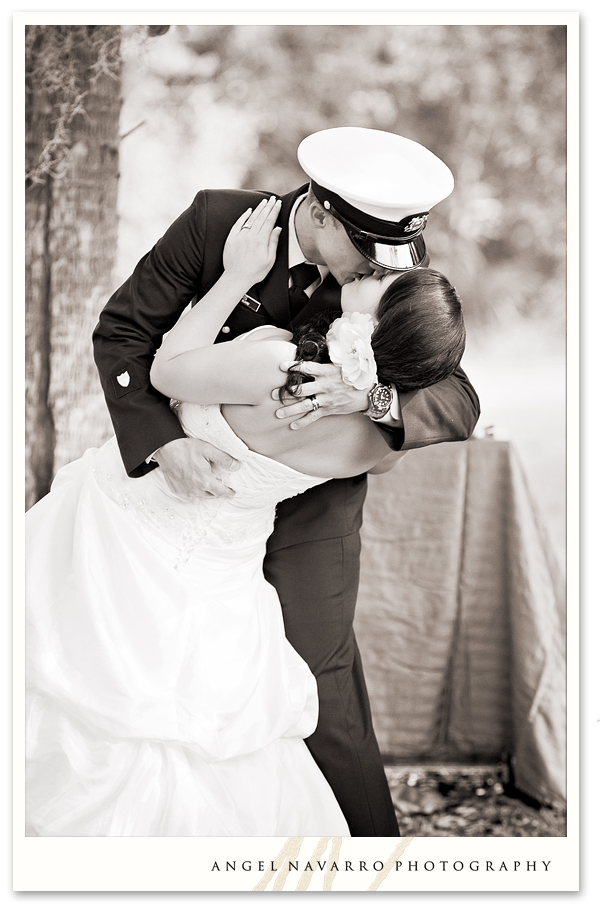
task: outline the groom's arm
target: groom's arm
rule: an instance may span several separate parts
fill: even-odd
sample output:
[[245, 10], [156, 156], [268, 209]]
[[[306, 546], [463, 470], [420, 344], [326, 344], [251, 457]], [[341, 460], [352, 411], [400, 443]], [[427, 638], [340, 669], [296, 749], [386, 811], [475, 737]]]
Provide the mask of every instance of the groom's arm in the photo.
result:
[[231, 226], [245, 208], [258, 202], [266, 194], [227, 190], [211, 190], [198, 193], [192, 204], [171, 226], [150, 252], [140, 261], [131, 277], [115, 292], [102, 312], [93, 336], [94, 354], [106, 400], [127, 472], [132, 476], [140, 476], [156, 465], [146, 463], [152, 454], [169, 443], [186, 437], [177, 418], [169, 408], [169, 400], [152, 387], [149, 376], [154, 357], [165, 333], [171, 329], [192, 298], [203, 295], [222, 273], [222, 249]]
[[140, 476], [152, 468], [145, 460], [162, 445], [185, 435], [177, 418], [170, 409], [168, 399], [151, 387], [149, 374], [155, 353], [165, 333], [170, 330], [194, 295], [202, 272], [205, 235], [205, 209], [204, 194], [200, 193], [189, 208], [175, 221], [151, 251], [139, 262], [130, 278], [113, 294], [100, 316], [99, 322], [93, 334], [94, 355], [106, 400], [127, 472], [132, 476]]
[[[479, 399], [463, 370], [459, 368], [451, 377], [425, 389], [397, 394], [400, 417], [394, 420], [389, 415], [383, 420], [374, 422], [393, 451], [423, 447], [435, 443], [468, 439], [472, 433], [479, 417]], [[289, 427], [297, 431], [328, 414], [344, 414], [366, 410], [368, 399], [365, 391], [355, 389], [342, 381], [339, 368], [329, 364], [302, 362], [301, 373], [314, 377], [314, 381], [304, 385], [298, 400], [276, 409], [276, 415], [281, 418], [298, 417]], [[284, 362], [279, 366], [284, 372], [295, 366], [292, 362]], [[317, 398], [319, 408], [314, 410], [310, 395]], [[273, 398], [278, 400], [279, 391], [274, 389]]]
[[400, 421], [391, 421], [386, 425], [376, 422], [391, 448], [395, 450], [408, 450], [442, 442], [466, 440], [471, 436], [479, 418], [480, 408], [478, 396], [463, 370], [459, 367], [451, 377], [425, 389], [398, 394], [400, 413]]

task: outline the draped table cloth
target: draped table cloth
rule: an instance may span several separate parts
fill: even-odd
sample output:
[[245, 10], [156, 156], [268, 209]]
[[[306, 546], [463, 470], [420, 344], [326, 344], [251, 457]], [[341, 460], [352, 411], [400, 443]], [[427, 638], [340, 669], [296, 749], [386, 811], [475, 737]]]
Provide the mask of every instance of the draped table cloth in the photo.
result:
[[513, 446], [507, 442], [473, 439], [463, 443], [448, 443], [410, 452], [390, 474], [370, 476], [362, 536], [361, 579], [355, 627], [363, 659], [377, 736], [383, 753], [401, 760], [486, 761], [512, 757], [517, 787], [543, 802], [561, 803], [565, 799], [566, 701], [565, 639], [565, 583]]

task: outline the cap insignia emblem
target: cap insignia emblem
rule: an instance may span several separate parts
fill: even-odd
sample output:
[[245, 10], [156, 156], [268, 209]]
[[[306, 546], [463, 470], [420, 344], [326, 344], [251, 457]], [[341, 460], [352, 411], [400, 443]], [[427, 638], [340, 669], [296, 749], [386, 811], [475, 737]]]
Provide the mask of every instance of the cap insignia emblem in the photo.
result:
[[116, 378], [119, 385], [125, 388], [130, 384], [130, 374], [126, 371], [117, 376]]
[[404, 228], [404, 233], [415, 232], [413, 231], [421, 230], [425, 227], [427, 220], [427, 216], [426, 215], [422, 216], [417, 216], [413, 217], [411, 221]]

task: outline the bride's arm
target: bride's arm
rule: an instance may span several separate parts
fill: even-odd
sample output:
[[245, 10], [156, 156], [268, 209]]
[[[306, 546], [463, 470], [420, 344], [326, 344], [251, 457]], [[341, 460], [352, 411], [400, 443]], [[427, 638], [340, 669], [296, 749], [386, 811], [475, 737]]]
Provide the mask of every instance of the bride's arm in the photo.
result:
[[180, 397], [169, 389], [170, 376], [178, 371], [189, 370], [192, 366], [193, 358], [181, 358], [184, 354], [213, 344], [219, 330], [246, 291], [265, 277], [273, 266], [279, 235], [282, 229], [274, 226], [282, 203], [273, 197], [261, 202], [254, 211], [247, 210], [232, 227], [224, 248], [223, 257], [224, 271], [220, 278], [202, 299], [202, 305], [193, 307], [189, 313], [179, 321], [166, 337], [156, 355], [151, 372], [151, 381], [155, 387], [170, 397]]
[[393, 469], [400, 459], [405, 456], [406, 452], [400, 451], [391, 451], [390, 453], [374, 465], [368, 472], [370, 474], [379, 474], [386, 473]]
[[274, 227], [282, 203], [272, 197], [262, 201], [252, 213], [245, 212], [232, 227], [223, 250], [224, 273], [202, 299], [201, 306], [194, 307], [171, 331], [156, 354], [150, 375], [153, 386], [167, 397], [198, 404], [257, 404], [281, 382], [279, 364], [283, 358], [293, 356], [295, 349], [288, 341], [272, 336], [279, 331], [267, 326], [264, 333], [217, 344], [213, 343], [222, 325], [245, 292], [264, 278], [273, 266], [281, 227]]
[[261, 340], [259, 332], [258, 337], [237, 339], [193, 350], [178, 356], [157, 371], [157, 378], [152, 377], [153, 384], [165, 395], [182, 401], [199, 404], [258, 404], [270, 397], [271, 391], [281, 379], [280, 361], [293, 355], [294, 348], [288, 341], [271, 338]]

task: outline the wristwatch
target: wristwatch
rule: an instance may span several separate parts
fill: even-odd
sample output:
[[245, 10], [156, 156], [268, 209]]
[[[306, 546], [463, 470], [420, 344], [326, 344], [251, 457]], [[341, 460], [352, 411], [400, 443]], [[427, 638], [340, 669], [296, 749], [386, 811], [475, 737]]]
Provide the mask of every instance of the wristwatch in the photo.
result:
[[393, 399], [393, 395], [391, 386], [379, 383], [375, 383], [368, 393], [369, 406], [363, 413], [374, 420], [378, 420], [384, 417], [390, 409]]

